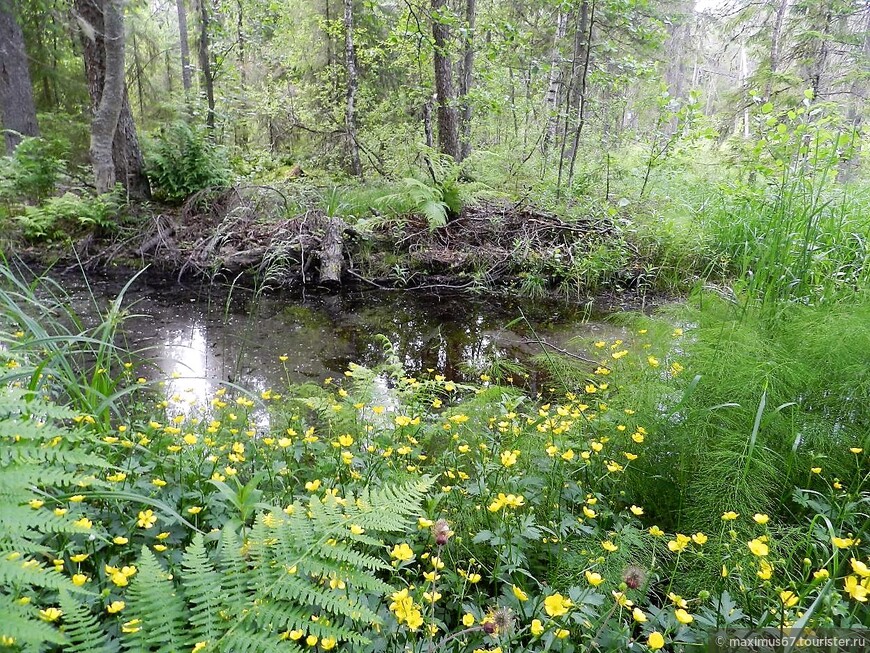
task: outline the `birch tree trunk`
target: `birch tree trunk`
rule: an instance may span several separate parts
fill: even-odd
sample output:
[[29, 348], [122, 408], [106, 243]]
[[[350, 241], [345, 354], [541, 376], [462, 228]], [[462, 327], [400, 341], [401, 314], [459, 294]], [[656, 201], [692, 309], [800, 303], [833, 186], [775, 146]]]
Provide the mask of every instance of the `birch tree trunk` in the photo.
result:
[[458, 92], [461, 108], [459, 131], [460, 143], [459, 147], [460, 161], [465, 159], [471, 152], [471, 133], [472, 105], [468, 95], [473, 83], [474, 51], [474, 35], [476, 20], [476, 0], [466, 0], [465, 28], [466, 32], [464, 42], [463, 59], [459, 77]]
[[91, 131], [90, 154], [94, 172], [97, 193], [105, 193], [112, 190], [116, 181], [115, 167], [113, 156], [113, 143], [122, 109], [125, 87], [124, 46], [125, 48], [122, 0], [103, 0], [103, 41], [105, 52], [105, 71], [101, 96], [92, 122]]
[[357, 131], [355, 109], [355, 99], [358, 87], [358, 82], [354, 39], [353, 0], [344, 0], [345, 53], [346, 72], [347, 76], [346, 105], [346, 126], [352, 173], [356, 176], [362, 176], [362, 170], [357, 139]]
[[208, 109], [206, 121], [209, 131], [213, 135], [215, 124], [215, 113], [214, 82], [211, 70], [209, 35], [210, 18], [208, 8], [208, 0], [198, 0], [199, 5], [200, 19], [199, 50], [198, 48], [200, 71], [202, 76], [203, 90], [207, 103]]
[[440, 151], [460, 161], [457, 113], [454, 103], [454, 96], [452, 74], [452, 65], [449, 53], [449, 27], [443, 14], [447, 9], [447, 0], [432, 0], [432, 28], [434, 44], [434, 52], [433, 59], [437, 108], [438, 141]]
[[547, 113], [547, 118], [542, 147], [543, 157], [546, 162], [550, 144], [555, 140], [559, 120], [558, 109], [560, 105], [563, 72], [561, 65], [560, 45], [567, 32], [568, 14], [560, 10], [557, 17], [557, 22], [553, 45], [550, 57], [550, 71], [545, 106]]
[[185, 95], [188, 98], [192, 87], [192, 81], [189, 44], [188, 37], [187, 11], [183, 0], [176, 0], [176, 4], [178, 20], [180, 50], [181, 62], [182, 82]]
[[0, 0], [0, 123], [3, 127], [7, 152], [11, 154], [20, 142], [23, 136], [38, 136], [39, 132], [23, 36], [14, 11], [13, 0]]

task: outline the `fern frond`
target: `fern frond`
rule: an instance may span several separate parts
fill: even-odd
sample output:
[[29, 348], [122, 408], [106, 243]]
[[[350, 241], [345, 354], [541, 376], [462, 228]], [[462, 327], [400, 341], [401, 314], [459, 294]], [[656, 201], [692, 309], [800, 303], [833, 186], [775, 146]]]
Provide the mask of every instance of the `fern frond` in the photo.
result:
[[141, 629], [129, 635], [124, 641], [125, 650], [137, 653], [175, 653], [189, 649], [192, 644], [186, 631], [185, 623], [186, 607], [176, 592], [171, 577], [162, 567], [150, 549], [144, 546], [137, 564], [138, 572], [130, 585], [127, 595], [127, 613], [140, 621], [137, 626]]
[[189, 617], [192, 638], [196, 641], [217, 641], [227, 630], [226, 621], [219, 616], [223, 607], [232, 610], [232, 606], [225, 605], [221, 577], [210, 560], [201, 534], [197, 533], [186, 550], [182, 559], [182, 575], [185, 598], [190, 606]]
[[57, 644], [63, 644], [66, 640], [62, 633], [52, 625], [38, 619], [34, 607], [21, 605], [17, 600], [0, 590], [0, 636], [11, 638], [17, 646], [24, 648], [37, 648], [41, 644], [47, 642]]
[[113, 653], [118, 650], [118, 642], [111, 642], [94, 614], [84, 605], [75, 600], [68, 591], [62, 590], [59, 596], [59, 604], [63, 614], [63, 631], [69, 641], [64, 648], [65, 653]]

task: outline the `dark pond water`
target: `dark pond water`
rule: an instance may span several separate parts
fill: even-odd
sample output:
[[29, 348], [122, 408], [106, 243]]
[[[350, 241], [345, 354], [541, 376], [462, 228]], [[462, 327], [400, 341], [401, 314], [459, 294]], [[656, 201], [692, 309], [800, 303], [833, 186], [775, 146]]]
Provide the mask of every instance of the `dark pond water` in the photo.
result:
[[[249, 289], [220, 287], [142, 276], [125, 294], [131, 317], [122, 328], [127, 347], [141, 352], [151, 365], [147, 376], [168, 378], [169, 392], [203, 400], [215, 383], [230, 381], [252, 390], [283, 387], [287, 382], [319, 381], [341, 375], [350, 362], [371, 366], [383, 361], [383, 343], [376, 336], [383, 333], [411, 374], [430, 369], [456, 380], [475, 377], [495, 360], [527, 363], [543, 350], [537, 338], [582, 356], [585, 338], [620, 337], [621, 329], [605, 321], [602, 312], [558, 303], [521, 301], [508, 297], [444, 294], [422, 291], [371, 291], [337, 294], [314, 293], [302, 295], [255, 293]], [[80, 315], [96, 317], [98, 305], [104, 306], [122, 290], [124, 277], [92, 276], [85, 282], [81, 274], [61, 276], [62, 287], [73, 297], [73, 307]], [[514, 322], [523, 315], [527, 321]]]

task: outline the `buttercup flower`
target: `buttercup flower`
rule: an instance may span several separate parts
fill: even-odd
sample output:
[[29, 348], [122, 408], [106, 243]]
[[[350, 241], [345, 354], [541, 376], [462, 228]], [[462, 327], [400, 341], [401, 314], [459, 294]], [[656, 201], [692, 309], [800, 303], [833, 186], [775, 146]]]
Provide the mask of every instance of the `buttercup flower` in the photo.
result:
[[664, 638], [662, 634], [658, 631], [654, 631], [648, 636], [647, 643], [648, 647], [653, 651], [661, 649], [664, 645]]
[[569, 598], [564, 597], [559, 593], [555, 593], [545, 598], [544, 603], [544, 607], [547, 614], [552, 617], [556, 617], [565, 615], [573, 605]]

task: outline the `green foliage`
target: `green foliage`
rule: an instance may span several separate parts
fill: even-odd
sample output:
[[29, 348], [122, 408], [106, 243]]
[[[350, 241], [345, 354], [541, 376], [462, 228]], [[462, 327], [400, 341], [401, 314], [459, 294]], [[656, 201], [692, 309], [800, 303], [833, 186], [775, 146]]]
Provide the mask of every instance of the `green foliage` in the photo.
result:
[[0, 637], [12, 638], [18, 644], [35, 648], [44, 642], [59, 643], [66, 641], [63, 634], [46, 621], [41, 620], [36, 605], [19, 601], [23, 597], [44, 596], [49, 590], [82, 593], [68, 578], [44, 565], [43, 557], [50, 549], [43, 543], [46, 537], [73, 536], [88, 531], [68, 515], [58, 516], [42, 506], [56, 502], [53, 493], [62, 493], [64, 488], [86, 486], [93, 483], [92, 471], [108, 466], [105, 461], [78, 448], [85, 439], [83, 432], [66, 429], [62, 422], [75, 417], [75, 413], [34, 397], [33, 393], [4, 387], [0, 391], [0, 520]]
[[95, 196], [79, 195], [70, 192], [58, 197], [52, 197], [37, 206], [25, 206], [23, 214], [16, 216], [15, 220], [20, 224], [24, 237], [30, 240], [56, 239], [69, 236], [72, 231], [84, 228], [95, 230], [99, 234], [117, 230], [119, 215], [122, 205], [122, 190], [119, 186], [113, 193]]
[[204, 129], [191, 127], [185, 122], [177, 121], [164, 128], [148, 139], [146, 153], [147, 171], [156, 195], [168, 201], [179, 202], [199, 191], [210, 188], [226, 186], [231, 178], [224, 151], [207, 138]]
[[60, 158], [61, 144], [40, 138], [24, 138], [11, 156], [0, 157], [0, 202], [9, 203], [27, 201], [39, 201], [50, 195], [53, 191], [65, 164], [64, 160]]

